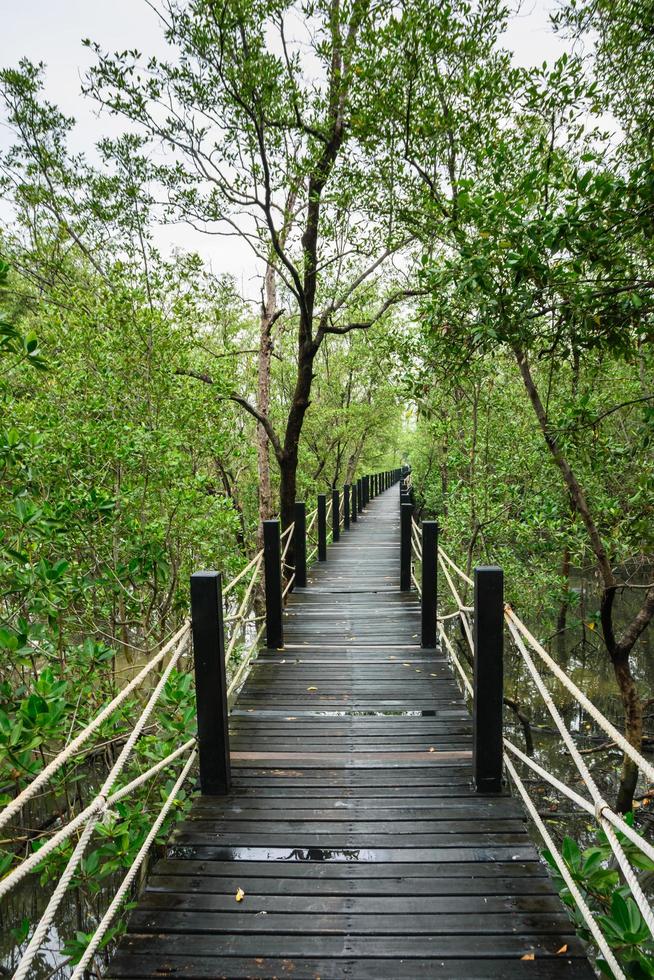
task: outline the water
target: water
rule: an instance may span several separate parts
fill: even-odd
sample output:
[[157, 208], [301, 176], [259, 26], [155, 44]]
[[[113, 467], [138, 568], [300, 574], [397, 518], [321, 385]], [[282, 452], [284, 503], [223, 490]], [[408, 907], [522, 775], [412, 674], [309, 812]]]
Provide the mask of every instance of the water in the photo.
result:
[[[546, 644], [555, 660], [604, 714], [620, 728], [622, 716], [620, 699], [609, 660], [596, 629], [589, 628], [588, 623], [593, 623], [599, 599], [595, 579], [578, 575], [573, 580], [580, 606], [568, 611], [568, 628], [561, 643], [554, 639]], [[530, 722], [535, 760], [581, 794], [586, 795], [572, 760], [562, 750], [560, 737], [519, 653], [507, 642], [505, 646], [505, 695], [518, 702]], [[71, 969], [65, 965], [64, 943], [79, 931], [90, 932], [106, 908], [123, 873], [105, 879], [100, 890], [91, 895], [78, 888], [62, 906], [31, 972], [31, 980], [42, 980], [69, 975]], [[11, 975], [27, 942], [17, 942], [12, 933], [25, 918], [35, 924], [45, 908], [52, 886], [40, 887], [37, 876], [31, 876], [4, 901], [0, 916], [0, 974]], [[594, 833], [588, 817], [545, 783], [526, 772], [528, 786], [552, 832], [559, 840], [567, 833], [583, 843], [590, 843]], [[330, 852], [320, 848], [225, 848], [225, 860], [252, 859], [278, 861], [364, 861], [378, 858], [380, 852], [345, 849]], [[560, 683], [545, 671], [544, 676], [564, 719], [581, 749], [599, 749], [608, 739]], [[622, 757], [618, 750], [593, 751], [583, 756], [607, 801], [614, 801]], [[654, 662], [651, 632], [646, 631], [631, 659], [642, 698], [648, 698], [654, 689]], [[31, 803], [23, 818], [24, 827], [38, 827], [52, 811], [55, 801], [47, 795]], [[616, 626], [624, 625], [635, 612], [643, 591], [627, 591], [620, 599]], [[541, 640], [554, 637], [556, 615], [543, 615], [539, 622], [525, 617], [528, 625]], [[510, 710], [505, 710], [506, 731], [518, 747], [525, 749], [523, 729]], [[91, 799], [107, 769], [90, 767], [84, 779], [84, 799]], [[651, 837], [654, 820], [645, 804], [636, 810], [637, 827]], [[255, 629], [247, 625], [238, 645], [248, 646]], [[105, 951], [96, 959], [96, 973], [106, 962], [111, 951]], [[455, 625], [448, 626], [453, 641], [461, 643]], [[391, 711], [373, 714], [404, 715], [418, 712]], [[654, 729], [651, 716], [645, 723], [645, 731]], [[316, 711], [320, 714], [341, 715], [343, 711]], [[648, 787], [639, 785], [640, 794]]]

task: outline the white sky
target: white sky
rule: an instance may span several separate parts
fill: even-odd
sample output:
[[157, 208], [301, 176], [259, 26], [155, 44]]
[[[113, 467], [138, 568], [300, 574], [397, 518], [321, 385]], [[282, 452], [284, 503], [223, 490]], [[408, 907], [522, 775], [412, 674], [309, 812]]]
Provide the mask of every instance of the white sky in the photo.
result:
[[[77, 120], [75, 149], [89, 150], [100, 136], [120, 133], [124, 123], [105, 114], [98, 118], [92, 101], [80, 95], [80, 84], [85, 71], [93, 61], [93, 54], [80, 43], [87, 36], [109, 50], [138, 49], [147, 54], [163, 54], [166, 48], [157, 17], [144, 0], [21, 0], [0, 0], [0, 66], [14, 66], [23, 55], [35, 62], [44, 61], [47, 67], [45, 95], [48, 99]], [[160, 228], [156, 236], [159, 247], [165, 252], [175, 246], [197, 250], [211, 265], [215, 273], [228, 272], [236, 276], [245, 296], [258, 293], [255, 281], [258, 271], [248, 247], [241, 241], [204, 236], [183, 226]], [[523, 65], [537, 64], [554, 59], [564, 51], [563, 42], [553, 34], [548, 21], [548, 11], [554, 7], [554, 0], [523, 0], [521, 12], [512, 19], [504, 44], [514, 51], [516, 62]], [[0, 130], [0, 143], [6, 142]]]

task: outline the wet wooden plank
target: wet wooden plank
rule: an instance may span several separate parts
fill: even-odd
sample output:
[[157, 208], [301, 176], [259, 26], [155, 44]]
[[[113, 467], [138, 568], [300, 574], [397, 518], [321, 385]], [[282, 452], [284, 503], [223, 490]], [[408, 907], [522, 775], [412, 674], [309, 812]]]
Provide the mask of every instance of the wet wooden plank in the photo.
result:
[[307, 588], [292, 594], [286, 614], [284, 650], [261, 650], [230, 718], [233, 786], [225, 798], [198, 798], [172, 835], [166, 858], [156, 863], [107, 976], [133, 980], [169, 976], [196, 978], [238, 977], [349, 978], [591, 978], [593, 974], [574, 930], [529, 837], [521, 804], [507, 796], [479, 797], [471, 789], [471, 722], [465, 703], [442, 651], [419, 649], [419, 605], [414, 594], [398, 592], [399, 529], [396, 486], [372, 502], [364, 515], [330, 552], [328, 562], [311, 570]]

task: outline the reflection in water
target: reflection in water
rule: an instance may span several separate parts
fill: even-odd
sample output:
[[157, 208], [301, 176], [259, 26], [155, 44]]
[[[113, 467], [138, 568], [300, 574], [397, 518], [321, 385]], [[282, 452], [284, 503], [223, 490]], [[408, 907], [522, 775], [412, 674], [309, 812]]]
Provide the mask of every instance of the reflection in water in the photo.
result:
[[[383, 849], [349, 848], [295, 847], [237, 846], [220, 846], [211, 848], [211, 860], [228, 861], [303, 862], [367, 862], [388, 860], [389, 852]], [[190, 847], [171, 847], [168, 851], [170, 859], [197, 858], [199, 849]]]
[[[579, 608], [568, 611], [568, 628], [561, 643], [545, 643], [551, 654], [595, 704], [620, 728], [622, 721], [622, 709], [609, 659], [593, 625], [598, 607], [594, 580], [578, 578], [573, 587], [578, 590]], [[505, 646], [505, 694], [519, 703], [532, 724], [535, 759], [576, 790], [586, 795], [571, 760], [562, 750], [560, 738], [520, 656], [507, 642]], [[547, 683], [570, 730], [575, 733], [580, 748], [592, 750], [584, 756], [603, 794], [611, 801], [614, 795], [622, 755], [614, 750], [601, 748], [607, 740], [592, 720], [560, 684], [548, 676]], [[114, 893], [116, 883], [106, 879], [100, 892], [93, 896], [71, 892], [71, 899], [63, 907], [30, 974], [30, 980], [46, 980], [64, 959], [61, 936], [72, 937], [77, 930], [90, 930]], [[11, 932], [26, 918], [33, 924], [41, 916], [51, 889], [40, 887], [38, 876], [31, 876], [4, 902], [0, 915], [0, 975], [12, 975], [20, 956]], [[212, 851], [212, 859], [229, 861], [316, 862], [360, 862], [388, 860], [388, 851], [368, 849], [225, 847]], [[528, 776], [527, 780], [551, 831], [560, 838], [569, 832], [583, 843], [589, 822], [548, 786]], [[642, 698], [646, 699], [654, 693], [654, 638], [650, 629], [644, 633], [631, 660]], [[435, 710], [379, 710], [315, 709], [308, 717], [433, 717]], [[627, 591], [621, 597], [620, 615], [615, 622], [619, 630], [636, 612], [640, 594]], [[46, 796], [37, 802], [39, 808], [25, 814], [25, 823], [36, 827], [53, 809], [53, 801]], [[555, 633], [555, 617], [537, 621], [523, 616], [539, 638], [546, 640]], [[523, 731], [513, 712], [505, 712], [505, 728], [520, 747], [524, 747]], [[84, 786], [91, 796], [98, 787], [100, 775], [88, 770]], [[643, 806], [636, 812], [640, 830], [647, 832], [649, 816]], [[193, 849], [178, 846], [169, 850], [171, 857], [193, 857]], [[258, 711], [258, 717], [288, 717], [287, 709]], [[646, 732], [652, 730], [652, 717], [644, 719]], [[234, 717], [247, 717], [248, 712], [235, 710]], [[456, 629], [449, 627], [453, 641], [457, 639]], [[446, 718], [448, 709], [439, 709], [439, 715]]]

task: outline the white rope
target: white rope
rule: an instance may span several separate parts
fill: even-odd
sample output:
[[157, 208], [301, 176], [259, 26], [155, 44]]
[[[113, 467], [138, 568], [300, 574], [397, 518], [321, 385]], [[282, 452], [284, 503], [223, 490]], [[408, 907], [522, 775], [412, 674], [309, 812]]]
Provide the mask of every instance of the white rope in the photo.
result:
[[85, 742], [132, 692], [141, 682], [166, 656], [172, 647], [188, 636], [190, 627], [188, 619], [177, 632], [125, 687], [112, 700], [35, 778], [0, 814], [0, 829], [19, 812], [28, 800], [35, 796], [38, 792], [63, 765], [77, 754], [79, 749]]
[[[292, 523], [284, 534], [288, 533], [288, 538], [286, 541], [281, 557], [282, 562], [285, 559], [293, 539], [293, 532], [295, 527], [295, 523]], [[283, 536], [282, 538], [279, 540], [283, 540]]]
[[124, 878], [107, 910], [92, 937], [81, 959], [75, 968], [70, 980], [80, 980], [83, 976], [86, 969], [101, 942], [122, 902], [159, 831], [165, 819], [195, 760], [197, 752], [194, 750], [183, 768], [179, 777], [163, 805], [161, 810], [139, 850], [130, 869]]
[[103, 810], [109, 810], [115, 804], [169, 765], [175, 759], [189, 750], [195, 743], [194, 737], [127, 784], [104, 801], [98, 797], [25, 860], [0, 882], [0, 899], [10, 891], [31, 872], [54, 850], [73, 835], [77, 829], [87, 822], [93, 815]]
[[439, 545], [438, 551], [439, 557], [443, 559], [456, 573], [464, 581], [470, 586], [474, 586], [474, 582], [463, 570], [459, 568], [449, 556], [445, 552]]
[[[505, 747], [543, 779], [572, 801], [591, 816], [596, 817], [596, 808], [591, 802], [582, 797], [524, 753], [516, 746], [506, 738], [503, 739]], [[654, 847], [609, 807], [605, 807], [602, 812], [602, 816], [621, 832], [650, 859], [654, 862]]]
[[505, 617], [510, 624], [512, 623], [560, 681], [579, 703], [597, 723], [636, 764], [647, 776], [654, 783], [654, 768], [605, 717], [561, 669], [533, 636], [522, 621], [518, 618], [508, 604], [505, 608]]
[[505, 764], [531, 818], [538, 829], [542, 838], [553, 857], [560, 874], [569, 890], [585, 922], [604, 958], [611, 969], [616, 980], [627, 980], [586, 902], [573, 879], [565, 861], [556, 846], [511, 761], [505, 754], [504, 759]]
[[[21, 959], [13, 980], [25, 980], [35, 955], [45, 938], [59, 906], [83, 856], [87, 845], [98, 822], [101, 811], [88, 821], [51, 898]], [[142, 730], [154, 707], [173, 669], [187, 646], [188, 634], [183, 637], [146, 704], [120, 754], [105, 780], [98, 794], [104, 806], [114, 783], [122, 771]]]
[[438, 626], [439, 634], [444, 642], [449, 652], [450, 656], [462, 679], [463, 685], [470, 697], [474, 697], [473, 686], [461, 664], [457, 655], [445, 631], [439, 621]]
[[296, 576], [294, 572], [290, 578], [282, 594], [282, 599], [286, 598], [286, 597], [292, 586]]
[[307, 535], [311, 532], [317, 519], [317, 515], [318, 511], [316, 507], [306, 518], [310, 521], [307, 525], [306, 531]]
[[652, 935], [654, 936], [654, 915], [619, 841], [604, 815], [604, 811], [610, 809], [600, 792], [585, 761], [579, 752], [570, 733], [553, 701], [552, 697], [511, 619], [507, 617], [510, 632], [544, 701], [579, 772], [593, 800], [596, 819], [606, 834], [610, 845], [621, 868], [637, 905]]
[[464, 632], [471, 651], [474, 657], [474, 643], [470, 623], [466, 612], [471, 608], [464, 605], [460, 596], [455, 586], [441, 555], [441, 549], [439, 548], [438, 560], [448, 583], [450, 590], [458, 608], [458, 614], [461, 620]]
[[296, 522], [292, 522], [282, 533], [280, 536], [280, 540], [283, 541], [292, 534]]
[[459, 618], [460, 614], [460, 610], [456, 610], [458, 611], [446, 615], [437, 617], [438, 622], [444, 622], [451, 619]]
[[265, 627], [265, 623], [263, 623], [256, 635], [253, 643], [246, 653], [244, 658], [229, 685], [227, 691], [227, 696], [228, 706], [231, 708], [238, 686], [241, 682], [241, 678], [246, 670], [251, 664], [253, 653], [257, 650], [258, 644], [263, 634]]
[[223, 597], [235, 587], [235, 586], [241, 579], [256, 563], [262, 559], [264, 552], [262, 548], [243, 569], [238, 573], [236, 577], [229, 582], [222, 590]]
[[[256, 583], [260, 572], [262, 559], [260, 558], [257, 565], [254, 570], [248, 587], [244, 595], [235, 618], [242, 621], [245, 619], [246, 608], [248, 608], [251, 594]], [[225, 660], [228, 662], [238, 639], [238, 630], [234, 626], [225, 655]]]

